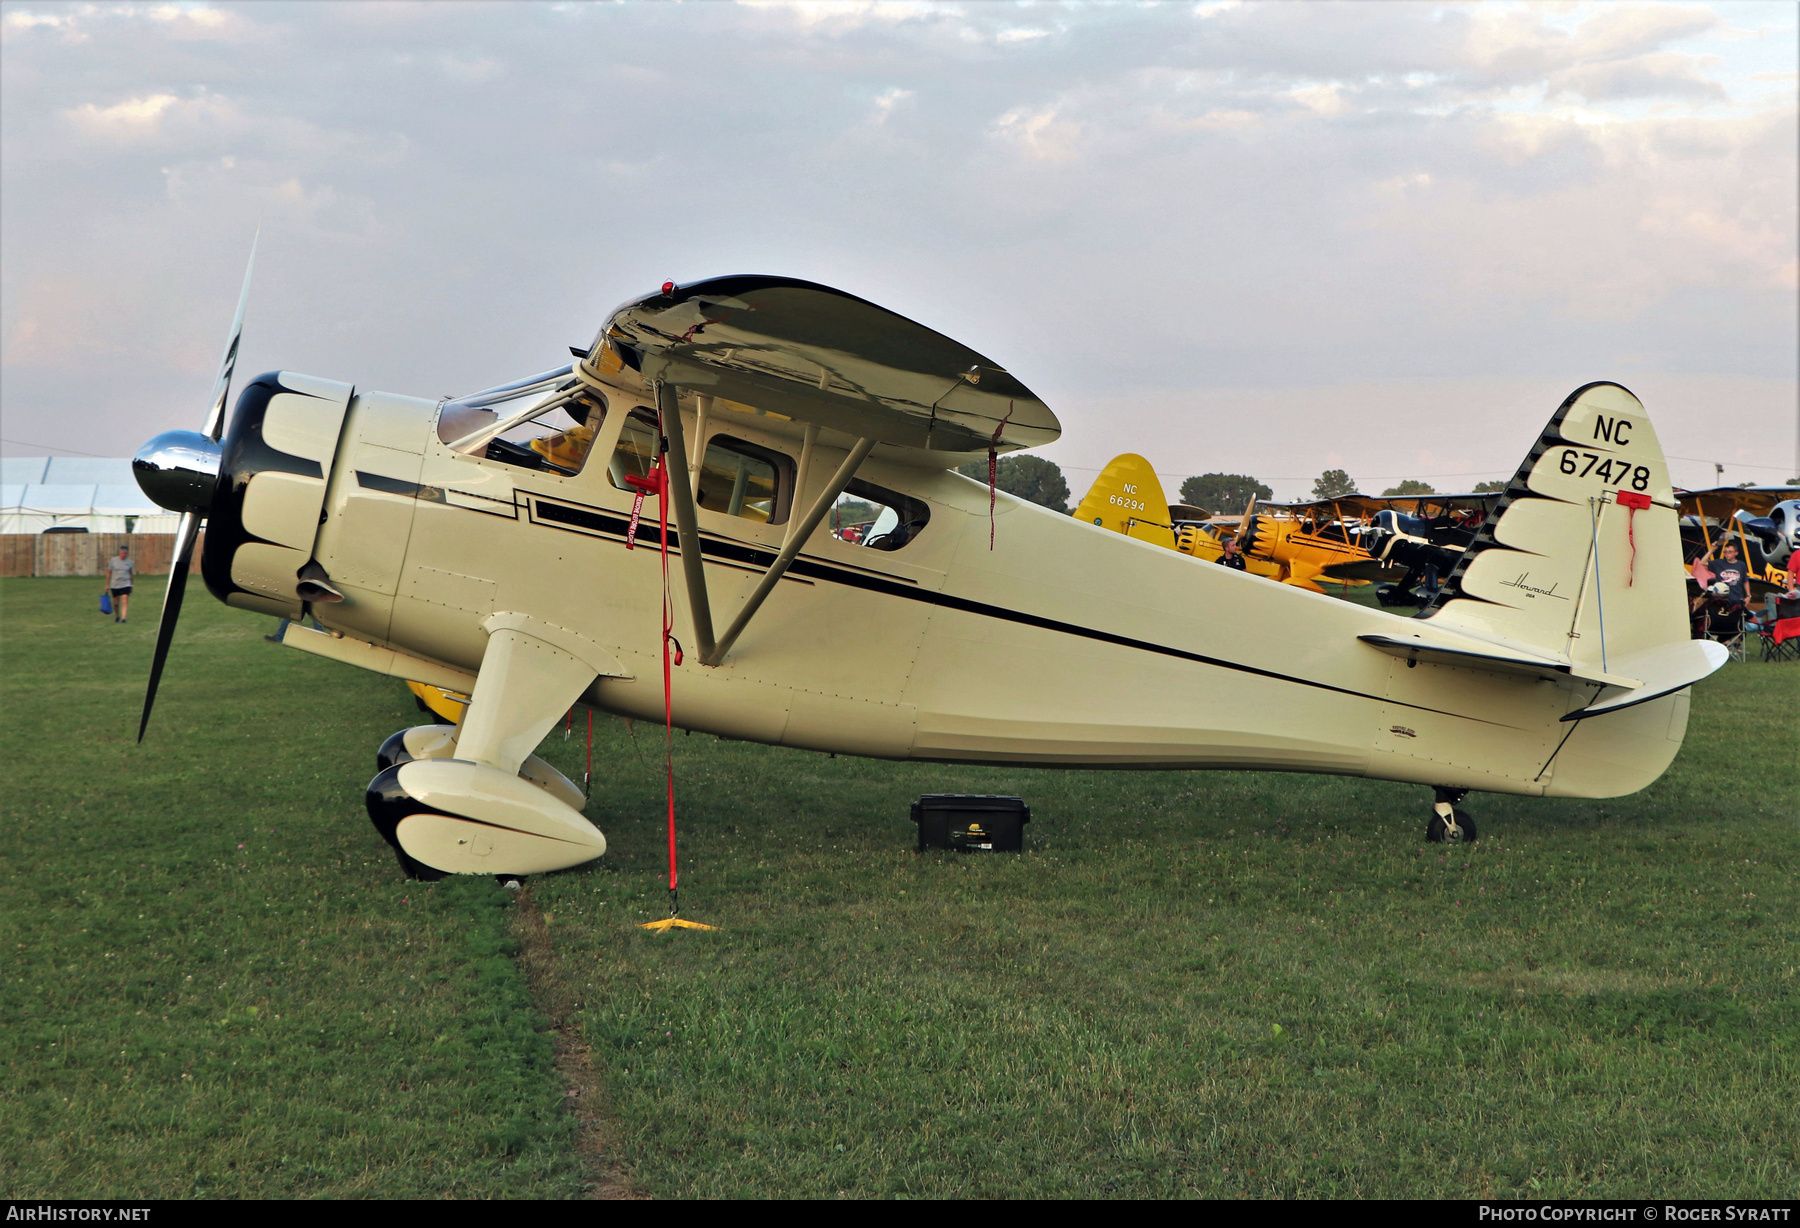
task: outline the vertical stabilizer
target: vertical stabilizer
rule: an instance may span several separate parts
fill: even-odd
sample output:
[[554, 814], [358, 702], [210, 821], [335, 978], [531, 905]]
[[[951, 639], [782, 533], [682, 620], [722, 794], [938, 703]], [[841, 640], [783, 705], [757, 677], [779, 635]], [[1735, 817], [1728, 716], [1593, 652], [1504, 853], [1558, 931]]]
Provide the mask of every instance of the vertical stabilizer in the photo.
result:
[[1603, 381], [1581, 387], [1561, 405], [1424, 616], [1439, 625], [1563, 657], [1580, 666], [1601, 670], [1688, 638], [1685, 580], [1678, 529], [1678, 512], [1660, 443], [1640, 401], [1624, 387]]
[[1074, 513], [1078, 520], [1173, 549], [1175, 543], [1169, 506], [1159, 480], [1150, 462], [1137, 454], [1122, 454], [1108, 463]]

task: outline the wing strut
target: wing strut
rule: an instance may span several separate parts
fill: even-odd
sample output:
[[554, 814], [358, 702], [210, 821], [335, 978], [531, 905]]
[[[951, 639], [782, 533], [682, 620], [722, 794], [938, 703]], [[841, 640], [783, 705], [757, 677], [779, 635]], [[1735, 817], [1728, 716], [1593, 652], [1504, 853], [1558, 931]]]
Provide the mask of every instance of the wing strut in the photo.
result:
[[667, 381], [656, 382], [656, 396], [661, 425], [674, 459], [663, 458], [665, 477], [673, 498], [684, 577], [694, 626], [695, 646], [702, 663], [714, 664], [715, 650], [713, 624], [705, 578], [690, 474], [676, 388]]
[[[878, 440], [872, 437], [859, 438], [800, 520], [790, 523], [779, 553], [722, 636], [715, 641], [689, 467], [680, 461], [689, 455], [683, 434], [676, 387], [665, 381], [657, 381], [657, 403], [674, 463], [664, 463], [673, 501], [684, 576], [693, 618], [697, 654], [702, 665], [719, 665], [858, 470]], [[798, 476], [803, 480], [810, 465], [817, 427], [808, 425]]]
[[857, 440], [835, 473], [799, 523], [791, 528], [781, 550], [712, 652], [702, 656], [703, 664], [718, 665], [791, 564], [805, 543], [851, 480], [876, 442], [873, 438], [865, 437]]

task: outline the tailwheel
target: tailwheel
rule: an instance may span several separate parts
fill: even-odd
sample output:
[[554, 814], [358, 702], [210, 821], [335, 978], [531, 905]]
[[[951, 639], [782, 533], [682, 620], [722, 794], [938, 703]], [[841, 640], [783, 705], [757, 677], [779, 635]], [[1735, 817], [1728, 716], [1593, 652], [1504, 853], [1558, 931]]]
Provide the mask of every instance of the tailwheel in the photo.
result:
[[[1450, 818], [1435, 813], [1427, 825], [1426, 840], [1433, 843], [1473, 843], [1478, 837], [1476, 827], [1467, 814], [1459, 809], [1452, 809]], [[1454, 819], [1454, 827], [1450, 820]]]
[[1426, 841], [1433, 843], [1474, 843], [1478, 838], [1477, 829], [1468, 815], [1456, 806], [1467, 796], [1468, 790], [1437, 787], [1433, 809], [1434, 813], [1427, 826]]

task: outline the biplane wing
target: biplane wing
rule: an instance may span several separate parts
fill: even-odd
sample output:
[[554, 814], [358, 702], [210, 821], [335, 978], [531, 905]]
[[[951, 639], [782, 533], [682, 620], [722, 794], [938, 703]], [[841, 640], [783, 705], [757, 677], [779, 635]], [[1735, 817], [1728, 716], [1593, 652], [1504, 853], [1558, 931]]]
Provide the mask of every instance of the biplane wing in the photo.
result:
[[1762, 486], [1758, 487], [1718, 487], [1700, 491], [1679, 490], [1675, 492], [1680, 512], [1682, 516], [1698, 515], [1729, 522], [1740, 509], [1757, 517], [1767, 516], [1778, 504], [1800, 496], [1800, 490], [1790, 486]]
[[1393, 496], [1371, 496], [1358, 493], [1328, 498], [1286, 502], [1259, 500], [1257, 507], [1285, 510], [1295, 514], [1315, 513], [1367, 518], [1380, 511], [1391, 509], [1422, 517], [1427, 517], [1451, 511], [1491, 511], [1501, 497], [1500, 493], [1485, 493]]

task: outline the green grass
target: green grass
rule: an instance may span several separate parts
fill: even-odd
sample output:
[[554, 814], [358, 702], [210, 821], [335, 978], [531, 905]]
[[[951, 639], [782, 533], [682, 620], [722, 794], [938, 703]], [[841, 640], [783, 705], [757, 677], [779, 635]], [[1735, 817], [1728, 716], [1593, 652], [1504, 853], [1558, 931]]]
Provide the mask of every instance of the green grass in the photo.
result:
[[379, 738], [419, 718], [403, 688], [262, 642], [274, 622], [229, 611], [193, 587], [146, 742], [134, 743], [162, 584], [141, 582], [131, 623], [119, 627], [95, 612], [97, 580], [0, 580], [0, 753], [5, 765], [0, 807], [0, 1066], [0, 1194], [10, 1197], [564, 1196], [578, 1189], [568, 1122], [550, 1071], [550, 1048], [512, 958], [503, 891], [494, 882], [405, 883], [361, 809]]
[[[663, 1196], [1160, 1196], [1791, 1195], [1800, 1185], [1800, 1079], [1793, 708], [1800, 668], [1741, 664], [1697, 691], [1688, 749], [1663, 781], [1639, 796], [1594, 804], [1480, 796], [1469, 803], [1486, 835], [1471, 849], [1424, 845], [1428, 790], [1357, 780], [1240, 774], [1047, 773], [871, 763], [677, 735], [687, 914], [722, 932], [648, 935], [634, 925], [664, 912], [657, 729], [638, 725], [634, 742], [609, 721], [595, 758], [618, 767], [589, 811], [614, 843], [601, 866], [535, 884], [585, 1036], [604, 1067], [639, 1184]], [[1019, 793], [1034, 806], [1023, 856], [914, 854], [907, 801], [925, 791]]]
[[[616, 1115], [621, 1166], [652, 1195], [1790, 1196], [1800, 1185], [1800, 1023], [1794, 713], [1800, 666], [1734, 665], [1696, 690], [1688, 743], [1670, 774], [1639, 796], [1595, 803], [1472, 797], [1483, 841], [1451, 851], [1421, 843], [1428, 791], [1359, 780], [1242, 774], [1033, 772], [874, 763], [677, 735], [685, 914], [724, 929], [656, 936], [635, 927], [665, 913], [659, 728], [597, 719], [594, 817], [613, 846], [601, 862], [530, 884], [554, 947], [540, 997], [570, 1004]], [[416, 716], [399, 685], [261, 643], [262, 621], [194, 596], [148, 742], [131, 745], [155, 600], [125, 629], [88, 614], [90, 581], [4, 581], [5, 847], [0, 899], [6, 1068], [0, 1183], [5, 1194], [569, 1194], [581, 1183], [547, 1045], [506, 945], [504, 898], [486, 883], [407, 884], [360, 810], [375, 744]], [[916, 855], [906, 804], [925, 791], [1018, 792], [1034, 806], [1025, 855]], [[580, 723], [542, 752], [580, 778]]]

